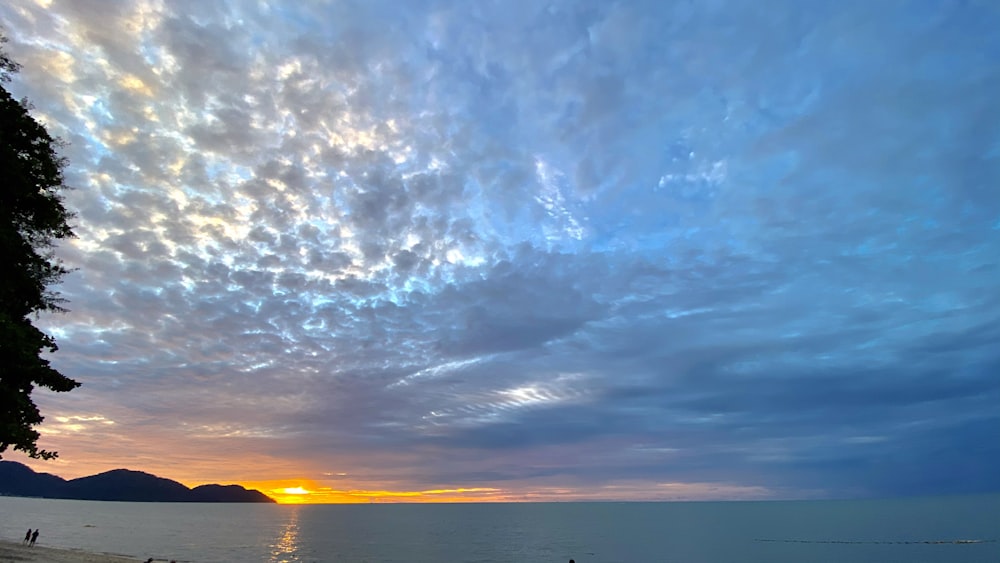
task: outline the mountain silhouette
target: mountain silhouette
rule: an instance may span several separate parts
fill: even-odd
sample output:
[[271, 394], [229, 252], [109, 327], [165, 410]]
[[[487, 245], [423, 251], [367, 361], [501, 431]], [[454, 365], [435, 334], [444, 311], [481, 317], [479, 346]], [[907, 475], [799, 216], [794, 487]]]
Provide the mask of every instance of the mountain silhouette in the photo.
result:
[[143, 472], [124, 469], [117, 469], [91, 476], [68, 480], [46, 473], [38, 473], [20, 463], [0, 460], [0, 495], [85, 500], [153, 502], [253, 502], [274, 503], [273, 499], [256, 490], [249, 490], [237, 485], [202, 485], [191, 489], [178, 482]]

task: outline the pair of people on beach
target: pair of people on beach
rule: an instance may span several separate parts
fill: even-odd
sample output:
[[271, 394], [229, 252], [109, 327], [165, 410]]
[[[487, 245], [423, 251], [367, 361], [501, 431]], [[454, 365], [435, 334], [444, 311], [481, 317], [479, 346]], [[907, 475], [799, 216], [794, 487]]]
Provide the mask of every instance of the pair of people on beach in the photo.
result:
[[30, 546], [34, 546], [37, 540], [39, 533], [39, 529], [34, 530], [34, 532], [29, 528], [26, 533], [26, 534], [22, 543]]

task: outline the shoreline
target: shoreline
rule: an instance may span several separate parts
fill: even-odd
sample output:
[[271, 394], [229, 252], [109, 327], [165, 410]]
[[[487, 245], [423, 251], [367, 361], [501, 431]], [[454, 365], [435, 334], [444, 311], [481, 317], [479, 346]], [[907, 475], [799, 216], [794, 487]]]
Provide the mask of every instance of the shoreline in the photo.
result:
[[141, 562], [145, 560], [124, 555], [103, 553], [64, 548], [50, 547], [39, 544], [33, 547], [23, 545], [20, 541], [0, 540], [0, 563], [130, 563]]

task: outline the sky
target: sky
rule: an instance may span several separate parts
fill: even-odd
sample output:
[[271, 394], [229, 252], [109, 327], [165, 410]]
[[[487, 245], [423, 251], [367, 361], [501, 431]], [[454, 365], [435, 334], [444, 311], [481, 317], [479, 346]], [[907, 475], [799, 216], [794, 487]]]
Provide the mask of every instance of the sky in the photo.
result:
[[83, 386], [67, 394], [34, 393], [45, 417], [39, 446], [61, 453], [55, 462], [4, 456], [70, 479], [124, 466], [193, 484], [243, 483], [289, 502], [761, 499], [878, 497], [1000, 491], [1000, 82], [1000, 3], [981, 1], [434, 1], [16, 0], [0, 4], [7, 51], [24, 69], [5, 87], [33, 102], [33, 115], [65, 142], [67, 198], [77, 236], [57, 252], [73, 271], [58, 288], [71, 312], [38, 319], [60, 345], [52, 364]]

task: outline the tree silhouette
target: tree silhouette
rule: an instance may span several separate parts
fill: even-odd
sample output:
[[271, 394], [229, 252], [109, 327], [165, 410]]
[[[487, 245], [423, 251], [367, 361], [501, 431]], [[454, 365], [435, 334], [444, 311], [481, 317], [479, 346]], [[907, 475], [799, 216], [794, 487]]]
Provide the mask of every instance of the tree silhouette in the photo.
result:
[[[72, 215], [65, 209], [60, 193], [64, 188], [62, 172], [66, 162], [55, 153], [59, 143], [29, 114], [28, 102], [15, 100], [3, 85], [20, 67], [0, 49], [0, 194], [0, 257], [3, 270], [0, 286], [0, 457], [9, 447], [25, 452], [31, 457], [47, 459], [55, 457], [57, 453], [37, 449], [39, 434], [34, 428], [44, 420], [30, 396], [36, 385], [56, 391], [69, 391], [80, 385], [54, 369], [42, 355], [44, 351], [54, 352], [57, 348], [55, 340], [34, 326], [31, 317], [43, 311], [61, 311], [59, 296], [48, 288], [68, 272], [52, 252], [54, 241], [74, 236], [68, 221]], [[7, 39], [0, 35], [0, 45]]]

